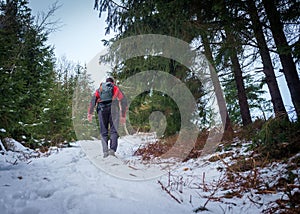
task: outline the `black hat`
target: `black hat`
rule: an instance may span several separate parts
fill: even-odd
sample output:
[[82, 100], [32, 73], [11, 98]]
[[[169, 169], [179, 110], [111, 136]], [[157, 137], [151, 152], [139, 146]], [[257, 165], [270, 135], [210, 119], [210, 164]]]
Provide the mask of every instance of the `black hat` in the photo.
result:
[[106, 80], [106, 82], [109, 82], [114, 83], [114, 79], [112, 77], [108, 77]]

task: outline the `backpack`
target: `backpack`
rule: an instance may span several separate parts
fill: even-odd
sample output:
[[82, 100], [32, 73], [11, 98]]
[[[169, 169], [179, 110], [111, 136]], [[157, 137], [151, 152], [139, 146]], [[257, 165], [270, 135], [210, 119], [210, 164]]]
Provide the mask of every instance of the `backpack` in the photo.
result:
[[114, 86], [113, 83], [109, 82], [105, 82], [100, 84], [99, 92], [100, 98], [100, 103], [108, 103], [112, 101], [113, 95], [113, 90]]

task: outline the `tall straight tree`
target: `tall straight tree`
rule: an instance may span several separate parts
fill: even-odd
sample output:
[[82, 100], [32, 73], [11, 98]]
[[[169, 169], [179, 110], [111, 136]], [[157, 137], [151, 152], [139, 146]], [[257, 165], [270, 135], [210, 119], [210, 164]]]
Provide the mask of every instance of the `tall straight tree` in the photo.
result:
[[273, 105], [275, 116], [281, 116], [282, 114], [287, 115], [284, 105], [283, 101], [276, 78], [272, 62], [267, 44], [266, 39], [265, 39], [262, 27], [257, 10], [257, 8], [255, 4], [255, 0], [247, 0], [248, 13], [249, 13], [251, 19], [253, 31], [256, 39], [257, 40], [257, 44], [262, 61], [263, 67], [263, 71], [265, 75], [266, 79], [266, 82], [270, 93], [271, 99]]
[[280, 13], [278, 11], [276, 7], [276, 1], [262, 0], [268, 19], [270, 23], [270, 28], [272, 32], [273, 36], [277, 49], [283, 69], [283, 71], [291, 96], [292, 100], [298, 119], [300, 118], [300, 82], [295, 63], [292, 56], [292, 50], [288, 43], [283, 29], [283, 25], [281, 21]]
[[[247, 99], [247, 95], [246, 93], [245, 86], [243, 78], [243, 74], [239, 61], [237, 54], [236, 48], [232, 46], [232, 47], [229, 48], [230, 59], [232, 64], [232, 70], [233, 72], [236, 85], [238, 94], [238, 100], [240, 107], [241, 114], [242, 120], [243, 125], [246, 126], [252, 123], [249, 106]], [[233, 37], [233, 36], [229, 29], [227, 30], [226, 30], [228, 42], [232, 44], [234, 44], [235, 43]]]
[[[198, 34], [197, 34], [200, 38], [202, 43], [201, 46], [203, 46], [204, 54], [209, 62], [210, 64], [211, 77], [215, 93], [216, 93], [216, 98], [221, 112], [220, 113], [223, 119], [224, 129], [226, 133], [223, 137], [228, 137], [232, 136], [233, 132], [232, 125], [228, 110], [221, 86], [219, 78], [217, 73], [216, 64], [214, 59], [212, 50], [210, 42], [214, 36], [214, 31], [215, 23], [209, 24], [215, 18], [215, 14], [213, 10], [213, 6], [211, 1], [203, 1], [200, 5], [197, 0], [191, 0], [189, 6], [188, 10], [189, 16], [189, 21]], [[196, 19], [195, 14], [198, 14]], [[192, 20], [191, 17], [195, 17]]]
[[[219, 58], [225, 59], [222, 63], [224, 67], [228, 67], [228, 58], [231, 62], [231, 69], [234, 74], [234, 80], [238, 89], [237, 92], [239, 106], [243, 125], [247, 125], [251, 123], [251, 118], [249, 106], [244, 82], [243, 81], [243, 76], [241, 67], [238, 56], [240, 51], [241, 43], [239, 36], [236, 39], [234, 35], [238, 35], [241, 30], [238, 24], [233, 25], [233, 23], [237, 23], [233, 8], [228, 8], [228, 4], [233, 2], [225, 2], [217, 0], [213, 1], [204, 1], [200, 5], [198, 1], [193, 1], [193, 4], [190, 8], [191, 19], [193, 17], [193, 13], [198, 15], [195, 23], [195, 27], [199, 29], [199, 32], [205, 51], [208, 58], [212, 59], [212, 51], [207, 51], [211, 48], [209, 43], [213, 44], [212, 47], [219, 47], [218, 54], [216, 58], [219, 63]], [[205, 35], [209, 33], [213, 35], [211, 41], [208, 41]], [[218, 35], [222, 35], [221, 38], [217, 39]]]
[[243, 74], [239, 60], [238, 55], [238, 49], [241, 45], [238, 37], [239, 30], [237, 25], [231, 25], [236, 21], [237, 17], [235, 17], [232, 10], [233, 8], [228, 9], [229, 5], [225, 2], [221, 1], [216, 9], [219, 13], [219, 18], [224, 28], [225, 36], [223, 35], [223, 41], [225, 45], [228, 50], [228, 54], [231, 62], [232, 72], [233, 72], [238, 94], [238, 99], [242, 120], [242, 125], [246, 126], [252, 123], [247, 95], [243, 78]]
[[201, 32], [201, 39], [203, 43], [204, 49], [204, 53], [207, 59], [210, 63], [211, 69], [210, 67], [212, 81], [213, 83], [216, 96], [219, 107], [222, 112], [220, 112], [221, 116], [225, 117], [225, 121], [223, 121], [224, 127], [225, 125], [224, 129], [227, 135], [232, 136], [233, 132], [231, 122], [227, 108], [225, 99], [224, 98], [219, 79], [217, 75], [214, 71], [215, 69], [212, 51], [211, 50], [209, 42], [209, 38], [205, 32]]

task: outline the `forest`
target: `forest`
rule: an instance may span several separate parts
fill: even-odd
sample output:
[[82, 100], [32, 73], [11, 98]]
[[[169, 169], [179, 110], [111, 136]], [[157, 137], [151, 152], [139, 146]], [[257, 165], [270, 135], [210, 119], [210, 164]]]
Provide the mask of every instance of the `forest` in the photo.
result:
[[[99, 11], [99, 16], [106, 16], [106, 33], [115, 32], [115, 37], [109, 41], [102, 41], [108, 47], [114, 42], [131, 36], [153, 34], [165, 35], [179, 39], [191, 45], [195, 49], [203, 53], [215, 71], [225, 98], [226, 117], [225, 134], [230, 138], [237, 129], [242, 135], [270, 149], [275, 145], [279, 148], [282, 142], [288, 142], [289, 146], [284, 150], [288, 153], [298, 147], [300, 103], [299, 59], [300, 55], [299, 18], [299, 2], [288, 0], [269, 1], [265, 0], [223, 1], [216, 0], [210, 1], [155, 1], [127, 1], [95, 0], [94, 10]], [[33, 147], [55, 145], [76, 140], [72, 119], [72, 104], [77, 82], [87, 78], [86, 82], [90, 85], [85, 65], [71, 63], [67, 58], [56, 59], [52, 47], [46, 44], [49, 34], [55, 30], [55, 23], [49, 23], [47, 19], [55, 12], [55, 8], [39, 17], [33, 16], [26, 0], [14, 0], [10, 1], [1, 1], [0, 27], [1, 37], [1, 95], [0, 100], [1, 106], [1, 139], [11, 137]], [[176, 77], [186, 84], [196, 100], [199, 130], [207, 130], [211, 123], [212, 113], [207, 105], [209, 98], [202, 83], [191, 75], [192, 71], [174, 60], [156, 56], [130, 58], [115, 65], [110, 74], [122, 84], [127, 78], [144, 70], [162, 70]], [[166, 115], [167, 125], [164, 136], [169, 137], [175, 135], [180, 128], [178, 107], [171, 97], [159, 91], [145, 91], [132, 102], [129, 111], [130, 123], [136, 130], [149, 131], [149, 123], [147, 119], [152, 111], [161, 111]], [[283, 77], [289, 91], [280, 90], [278, 77]], [[291, 103], [287, 104], [283, 101], [285, 96], [290, 96]], [[77, 121], [86, 121], [85, 111]]]
[[[153, 125], [149, 119], [155, 111], [156, 122], [165, 124], [164, 130], [158, 130], [160, 138], [156, 143], [137, 149], [134, 154], [146, 160], [163, 155], [173, 146], [180, 133], [185, 133], [185, 140], [189, 141], [189, 128], [196, 125], [197, 133], [195, 144], [183, 161], [200, 157], [201, 153], [209, 134], [213, 130], [215, 113], [211, 108], [211, 88], [216, 95], [217, 103], [222, 111], [222, 120], [224, 131], [219, 141], [227, 150], [236, 139], [247, 142], [248, 150], [255, 152], [251, 164], [244, 158], [237, 167], [258, 167], [272, 161], [283, 161], [299, 153], [300, 149], [300, 15], [300, 0], [212, 0], [208, 1], [196, 0], [95, 0], [93, 9], [99, 13], [99, 17], [105, 18], [105, 30], [107, 35], [114, 33], [113, 39], [101, 41], [110, 50], [107, 54], [100, 57], [98, 62], [112, 64], [112, 69], [108, 72], [118, 83], [119, 87], [130, 94], [148, 88], [131, 100], [125, 128], [120, 135], [151, 132]], [[88, 103], [93, 92], [93, 83], [85, 65], [69, 61], [67, 57], [56, 58], [53, 47], [47, 43], [49, 36], [57, 28], [57, 23], [49, 21], [57, 9], [54, 5], [49, 11], [38, 16], [33, 16], [27, 0], [0, 0], [0, 81], [1, 85], [0, 102], [0, 140], [5, 148], [9, 139], [13, 139], [32, 149], [46, 151], [51, 147], [65, 147], [78, 140], [90, 140], [100, 137], [98, 128], [89, 123], [87, 119]], [[199, 53], [205, 57], [213, 86], [208, 89], [191, 68], [177, 61], [166, 53], [160, 55], [161, 50], [146, 56], [142, 55], [126, 58], [119, 53], [124, 47], [128, 53], [139, 48], [125, 46], [113, 47], [120, 41], [124, 41], [128, 38], [143, 38], [143, 36], [158, 35], [154, 38], [170, 38], [188, 45], [193, 52]], [[174, 77], [187, 88], [196, 104], [196, 108], [191, 112], [184, 93], [178, 92], [181, 103], [177, 102], [172, 93], [176, 93], [177, 87], [163, 78], [156, 78], [163, 92], [147, 85], [148, 83], [127, 82], [145, 71], [150, 72], [150, 78], [154, 78], [158, 71]], [[291, 192], [288, 211], [297, 213], [299, 201]], [[290, 169], [286, 188], [299, 189], [292, 179], [300, 175], [292, 173]], [[182, 128], [182, 118], [191, 113], [193, 118]], [[154, 47], [164, 47], [163, 41], [148, 41]], [[299, 166], [299, 156], [292, 160]], [[171, 150], [178, 154], [183, 151]], [[140, 45], [136, 39], [134, 45]], [[187, 105], [182, 108], [182, 103]]]

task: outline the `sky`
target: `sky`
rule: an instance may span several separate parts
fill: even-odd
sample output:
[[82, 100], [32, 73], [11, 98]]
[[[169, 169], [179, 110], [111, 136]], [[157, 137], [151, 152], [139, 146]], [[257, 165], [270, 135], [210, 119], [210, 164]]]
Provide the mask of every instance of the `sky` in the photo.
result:
[[94, 10], [94, 0], [49, 0], [45, 1], [39, 0], [29, 0], [29, 6], [32, 10], [33, 16], [40, 12], [47, 12], [52, 4], [56, 2], [62, 6], [55, 11], [54, 15], [50, 20], [60, 20], [61, 26], [57, 31], [50, 34], [49, 37], [49, 44], [54, 44], [56, 57], [60, 57], [64, 56], [69, 60], [82, 64], [87, 63], [95, 57], [100, 52], [104, 49], [101, 40], [110, 38], [109, 36], [105, 36], [105, 17], [100, 19], [98, 11]]
[[47, 13], [52, 5], [56, 2], [60, 6], [55, 12], [51, 20], [52, 21], [59, 20], [59, 25], [61, 26], [57, 31], [53, 32], [49, 35], [48, 42], [50, 45], [54, 46], [54, 52], [56, 57], [59, 58], [66, 57], [67, 60], [87, 66], [87, 72], [90, 74], [93, 81], [95, 89], [99, 86], [99, 82], [103, 82], [108, 76], [107, 72], [112, 69], [107, 65], [99, 64], [99, 56], [105, 53], [107, 49], [103, 46], [102, 39], [109, 39], [114, 35], [105, 35], [105, 29], [106, 25], [105, 20], [106, 16], [99, 18], [99, 12], [94, 9], [94, 0], [49, 0], [45, 1], [37, 0], [29, 0], [29, 6], [32, 10], [32, 15], [36, 16], [39, 13]]

